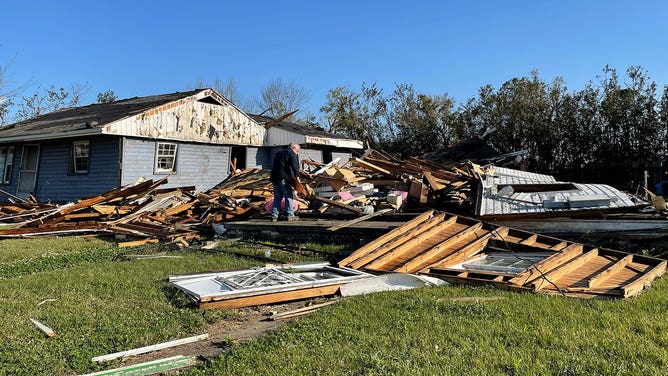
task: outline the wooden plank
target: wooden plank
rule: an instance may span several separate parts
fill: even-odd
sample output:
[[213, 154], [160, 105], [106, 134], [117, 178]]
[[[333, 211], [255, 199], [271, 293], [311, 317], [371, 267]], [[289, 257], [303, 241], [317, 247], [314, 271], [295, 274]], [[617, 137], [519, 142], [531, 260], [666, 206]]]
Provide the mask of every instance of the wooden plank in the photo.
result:
[[[400, 267], [394, 270], [395, 272], [408, 273], [414, 273], [428, 266], [427, 262], [431, 259], [447, 250], [449, 248], [466, 237], [475, 234], [475, 232], [482, 228], [482, 222], [479, 222], [474, 225], [461, 230], [460, 232], [445, 240], [423, 253], [415, 257]], [[448, 255], [453, 253], [449, 252]]]
[[80, 213], [76, 214], [69, 214], [64, 216], [65, 221], [66, 220], [79, 219], [98, 218], [100, 217], [100, 213]]
[[332, 231], [336, 231], [342, 228], [344, 228], [371, 218], [382, 215], [389, 212], [393, 211], [395, 209], [391, 209], [390, 208], [386, 209], [383, 209], [371, 214], [366, 215], [346, 222], [335, 226], [330, 227], [326, 230]]
[[316, 196], [312, 198], [312, 199], [326, 203], [333, 206], [353, 212], [357, 214], [362, 214], [363, 212], [361, 209], [351, 206], [341, 202]]
[[620, 259], [612, 265], [601, 272], [589, 278], [587, 283], [589, 288], [594, 288], [601, 285], [603, 281], [607, 280], [613, 275], [617, 273], [626, 267], [633, 259], [633, 255], [630, 254]]
[[301, 308], [289, 311], [277, 313], [269, 317], [270, 320], [277, 320], [289, 318], [296, 316], [310, 313], [319, 309], [323, 307], [335, 304], [339, 302], [337, 298], [336, 300], [332, 300], [324, 303], [311, 305], [306, 307]]
[[178, 214], [191, 208], [195, 205], [196, 201], [190, 201], [165, 210], [164, 215], [168, 217], [171, 216]]
[[536, 234], [534, 234], [521, 241], [520, 244], [531, 245], [535, 244], [538, 237], [538, 235]]
[[395, 238], [370, 252], [349, 264], [349, 267], [355, 269], [359, 268], [376, 259], [396, 247], [409, 241], [418, 234], [428, 230], [437, 225], [445, 218], [445, 212], [432, 217], [415, 227], [409, 229]]
[[545, 273], [529, 283], [528, 284], [532, 285], [534, 290], [538, 291], [549, 286], [553, 283], [555, 284], [561, 278], [587, 263], [594, 258], [598, 256], [599, 252], [598, 249], [593, 249], [570, 260], [560, 266]]
[[336, 294], [339, 290], [341, 284], [332, 285], [298, 290], [280, 292], [254, 296], [240, 297], [226, 300], [212, 301], [198, 304], [201, 309], [219, 308], [237, 308], [261, 305], [316, 297], [328, 296]]
[[372, 171], [381, 173], [385, 175], [392, 176], [394, 175], [389, 171], [381, 167], [375, 165], [369, 162], [362, 160], [358, 158], [350, 158], [350, 160], [349, 161], [354, 163], [357, 165]]
[[428, 240], [433, 236], [456, 223], [458, 217], [454, 216], [441, 222], [421, 233], [410, 237], [409, 241], [399, 245], [377, 258], [369, 264], [364, 266], [365, 269], [391, 271], [382, 269], [383, 265], [402, 256], [412, 249], [416, 248], [422, 243]]
[[554, 254], [542, 260], [534, 265], [519, 273], [509, 281], [511, 284], [520, 285], [525, 285], [526, 283], [531, 281], [541, 274], [539, 270], [545, 273], [563, 264], [569, 260], [580, 255], [583, 251], [584, 246], [581, 244], [572, 244], [560, 252]]
[[495, 234], [500, 234], [509, 230], [505, 228], [496, 229], [496, 232], [489, 232], [458, 250], [456, 252], [432, 265], [441, 268], [446, 268], [461, 263], [473, 255], [483, 250], [489, 240], [495, 236]]
[[623, 287], [622, 288], [622, 297], [627, 298], [639, 294], [645, 287], [649, 286], [652, 281], [657, 278], [664, 274], [666, 270], [667, 261], [664, 260], [649, 271], [645, 273], [639, 278]]
[[425, 171], [423, 174], [428, 183], [432, 190], [437, 191], [442, 189], [445, 188], [445, 185], [440, 184], [436, 179], [429, 171]]
[[52, 329], [38, 321], [38, 320], [31, 318], [28, 319], [41, 331], [48, 337], [54, 337], [56, 334]]
[[159, 242], [159, 239], [153, 238], [149, 239], [146, 239], [134, 241], [121, 242], [117, 244], [119, 248], [120, 247], [127, 247], [144, 245], [145, 244], [150, 243], [154, 244]]
[[202, 334], [195, 336], [189, 337], [171, 341], [157, 344], [128, 350], [105, 355], [95, 357], [91, 358], [93, 362], [102, 362], [112, 360], [123, 357], [137, 355], [159, 350], [173, 347], [185, 344], [197, 342], [208, 338], [210, 334]]
[[414, 228], [429, 218], [434, 214], [433, 209], [422, 214], [407, 222], [401, 226], [394, 229], [370, 242], [361, 247], [355, 251], [349, 256], [340, 261], [338, 265], [342, 267], [346, 266], [355, 260], [365, 255], [379, 246], [404, 233]]

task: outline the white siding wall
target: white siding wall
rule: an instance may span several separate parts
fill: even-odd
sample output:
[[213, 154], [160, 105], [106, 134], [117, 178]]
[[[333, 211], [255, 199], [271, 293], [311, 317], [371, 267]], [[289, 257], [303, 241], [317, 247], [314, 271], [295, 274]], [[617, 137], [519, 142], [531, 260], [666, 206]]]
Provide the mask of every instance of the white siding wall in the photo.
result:
[[336, 158], [341, 158], [340, 162], [339, 160], [339, 165], [341, 165], [346, 162], [348, 162], [351, 157], [352, 157], [352, 153], [339, 152], [333, 151], [332, 154], [332, 160], [336, 160]]
[[[178, 144], [176, 173], [168, 177], [168, 184], [162, 187], [195, 186], [201, 190], [205, 190], [215, 185], [228, 176], [230, 146], [182, 143], [174, 142]], [[169, 175], [154, 174], [154, 166], [157, 141], [153, 140], [132, 139], [124, 138], [122, 150], [121, 181], [122, 185], [133, 183], [142, 177], [157, 180]]]

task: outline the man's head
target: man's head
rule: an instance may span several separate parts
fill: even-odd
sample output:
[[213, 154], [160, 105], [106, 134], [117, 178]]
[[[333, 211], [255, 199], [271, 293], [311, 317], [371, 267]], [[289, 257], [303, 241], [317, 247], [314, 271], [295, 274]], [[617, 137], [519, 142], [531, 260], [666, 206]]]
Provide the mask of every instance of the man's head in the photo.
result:
[[290, 145], [290, 149], [292, 149], [297, 155], [300, 151], [300, 145], [296, 143], [291, 143]]

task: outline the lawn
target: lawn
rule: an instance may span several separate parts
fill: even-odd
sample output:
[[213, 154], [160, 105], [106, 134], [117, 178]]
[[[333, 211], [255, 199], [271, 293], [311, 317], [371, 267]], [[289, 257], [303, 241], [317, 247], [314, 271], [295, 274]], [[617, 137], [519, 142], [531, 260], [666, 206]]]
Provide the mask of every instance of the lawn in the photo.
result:
[[[522, 294], [483, 287], [433, 287], [347, 298], [251, 343], [234, 345], [230, 352], [184, 373], [189, 374], [371, 374], [532, 375], [539, 374], [592, 375], [624, 374], [663, 375], [668, 369], [668, 284], [665, 278], [655, 281], [652, 289], [631, 300], [584, 300], [537, 294]], [[261, 257], [267, 247], [240, 243], [221, 243], [215, 251], [182, 250], [170, 251], [168, 255], [181, 257], [125, 261], [112, 261], [120, 251], [109, 239], [73, 238], [8, 240], [0, 241], [0, 331], [4, 334], [0, 343], [0, 373], [65, 375], [89, 372], [118, 366], [117, 360], [100, 365], [92, 362], [91, 357], [204, 333], [209, 325], [224, 319], [235, 319], [235, 311], [198, 310], [181, 294], [174, 291], [165, 280], [169, 274], [244, 268], [262, 264]], [[300, 256], [274, 249], [270, 256], [278, 261], [312, 261], [314, 256]], [[30, 323], [29, 317], [36, 318], [56, 331], [57, 337], [47, 338]], [[350, 251], [343, 246], [320, 247], [330, 253]], [[495, 297], [491, 300], [459, 301], [456, 297]], [[162, 253], [164, 249], [148, 247], [143, 253]]]

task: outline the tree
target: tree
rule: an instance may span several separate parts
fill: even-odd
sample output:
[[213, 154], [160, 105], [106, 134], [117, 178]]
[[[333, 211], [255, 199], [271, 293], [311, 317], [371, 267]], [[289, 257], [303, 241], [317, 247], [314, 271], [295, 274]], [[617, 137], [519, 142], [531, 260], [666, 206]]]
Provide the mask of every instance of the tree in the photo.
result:
[[0, 65], [0, 126], [6, 125], [8, 123], [10, 111], [14, 103], [17, 96], [27, 88], [27, 84], [13, 86], [8, 74], [9, 64], [5, 65]]
[[455, 118], [453, 111], [455, 100], [447, 95], [429, 95], [416, 93], [412, 85], [406, 84], [398, 84], [389, 100], [391, 107], [391, 115], [392, 121], [397, 130], [397, 134], [392, 147], [392, 152], [401, 157], [408, 157], [442, 149], [454, 140], [455, 132], [454, 128]]
[[[261, 91], [260, 97], [255, 100], [254, 105], [256, 110], [267, 115], [275, 118], [297, 110], [307, 102], [310, 98], [308, 91], [293, 81], [285, 82], [281, 79], [275, 79], [266, 84]], [[286, 118], [287, 121], [294, 121], [298, 116], [292, 115]]]
[[396, 132], [391, 123], [387, 100], [383, 95], [382, 89], [377, 88], [375, 83], [369, 86], [363, 83], [360, 92], [355, 92], [345, 87], [338, 87], [330, 90], [327, 95], [327, 103], [319, 109], [325, 116], [329, 130], [333, 133], [352, 138], [369, 142], [370, 146], [374, 148], [384, 148], [394, 141]]
[[115, 94], [113, 90], [108, 90], [104, 92], [99, 92], [97, 95], [97, 103], [111, 103], [116, 101], [117, 100], [117, 96]]
[[63, 87], [57, 88], [53, 84], [46, 91], [42, 91], [38, 86], [33, 95], [27, 97], [23, 97], [18, 104], [18, 108], [16, 116], [18, 121], [26, 120], [47, 113], [66, 107], [75, 107], [79, 105], [82, 95], [87, 89], [87, 85], [73, 85], [68, 92]]

